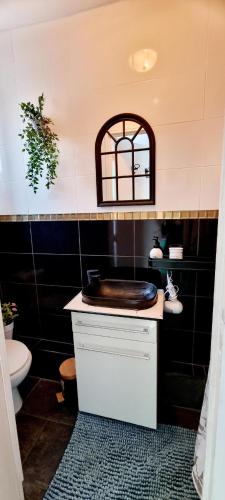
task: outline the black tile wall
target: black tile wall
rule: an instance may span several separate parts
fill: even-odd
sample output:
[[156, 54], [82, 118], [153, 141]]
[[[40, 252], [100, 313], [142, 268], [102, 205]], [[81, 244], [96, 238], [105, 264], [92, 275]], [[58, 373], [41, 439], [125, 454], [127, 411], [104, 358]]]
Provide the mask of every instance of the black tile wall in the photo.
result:
[[165, 363], [170, 359], [177, 359], [181, 362], [185, 363], [189, 363], [192, 358], [193, 338], [193, 333], [191, 330], [187, 331], [178, 330], [170, 329], [168, 328], [164, 334], [164, 338], [161, 344], [160, 349], [160, 356], [163, 356]]
[[203, 257], [210, 257], [215, 258], [216, 251], [217, 231], [217, 220], [200, 220], [199, 223], [199, 237], [198, 252], [198, 256]]
[[[71, 324], [71, 314], [65, 315], [54, 314], [48, 313], [41, 313], [40, 316], [42, 330], [42, 334], [44, 339], [57, 341], [64, 342], [72, 344], [73, 340]], [[63, 337], [61, 336], [63, 331]]]
[[213, 298], [211, 297], [196, 297], [196, 316], [195, 327], [197, 331], [207, 332], [211, 333], [212, 316], [213, 302]]
[[33, 260], [32, 254], [12, 253], [1, 253], [0, 266], [0, 278], [1, 282], [10, 281], [8, 282], [23, 283], [35, 283], [34, 269]]
[[134, 256], [134, 221], [80, 221], [80, 228], [81, 253], [91, 255], [103, 255]]
[[149, 265], [149, 258], [147, 257], [135, 257], [135, 261], [134, 263], [135, 267], [134, 271], [135, 275], [135, 280], [146, 281], [148, 281], [154, 283], [157, 287], [158, 288], [162, 288], [162, 276], [160, 270], [156, 269], [152, 269]]
[[209, 363], [210, 353], [211, 335], [204, 333], [200, 332], [196, 332], [195, 334], [194, 343], [194, 363], [200, 365], [207, 365], [207, 367]]
[[31, 225], [33, 248], [34, 253], [42, 253], [65, 254], [79, 254], [79, 246], [78, 225], [78, 221], [69, 221], [65, 222], [63, 221], [59, 222], [55, 221], [50, 222], [46, 221], [47, 222], [32, 222]]
[[[178, 315], [165, 313], [164, 317], [165, 321], [164, 324], [164, 328], [166, 328], [183, 331], [188, 330], [194, 331], [195, 313], [195, 298], [190, 296], [185, 296], [179, 295], [179, 298], [183, 305], [183, 312]], [[176, 360], [178, 358], [172, 358]], [[191, 358], [189, 361], [191, 362]]]
[[41, 285], [37, 285], [37, 297], [39, 308], [40, 313], [65, 315], [69, 316], [69, 312], [62, 309], [80, 290], [80, 288], [59, 286], [47, 285], [48, 286]]
[[[167, 362], [166, 368], [166, 372], [169, 373], [176, 373], [191, 376], [193, 376], [193, 366], [189, 363], [172, 361], [171, 362]], [[201, 373], [202, 377], [205, 376], [205, 372], [203, 368]]]
[[[180, 289], [180, 298], [185, 308], [179, 316], [166, 314], [160, 329], [160, 369], [162, 373], [177, 373], [192, 377], [205, 377], [209, 363], [216, 245], [217, 227], [217, 220], [192, 220], [100, 221], [52, 221], [11, 223], [7, 222], [0, 223], [0, 268], [1, 298], [5, 301], [11, 300], [17, 302], [20, 314], [15, 323], [15, 336], [26, 341], [33, 353], [32, 373], [37, 376], [54, 379], [58, 377], [58, 367], [60, 362], [73, 354], [73, 342], [70, 313], [62, 308], [87, 282], [86, 271], [92, 267], [100, 270], [102, 277], [152, 281], [158, 288], [165, 287], [167, 271], [172, 270], [174, 282]], [[169, 245], [180, 244], [184, 246], [184, 258], [181, 262], [167, 259], [150, 261], [149, 254], [153, 244], [152, 237], [157, 234], [164, 252], [164, 257], [168, 256]]]
[[12, 222], [8, 223], [4, 222], [0, 222], [0, 252], [4, 252], [27, 253], [31, 253], [31, 243], [30, 226], [30, 222]]
[[198, 272], [197, 277], [197, 296], [209, 297], [213, 297], [214, 283], [214, 279], [215, 275], [214, 270], [204, 270], [204, 272]]
[[167, 404], [169, 407], [175, 405], [185, 408], [191, 408], [200, 409], [201, 407], [204, 394], [204, 385], [202, 377], [194, 377], [190, 374], [191, 375], [180, 373], [170, 372], [165, 375], [163, 382], [164, 386], [164, 392], [167, 396]]
[[36, 280], [38, 284], [48, 284], [66, 286], [74, 286], [81, 287], [81, 278], [80, 263], [80, 259], [79, 255], [58, 255], [50, 254], [52, 255], [34, 254], [34, 261], [36, 273]]

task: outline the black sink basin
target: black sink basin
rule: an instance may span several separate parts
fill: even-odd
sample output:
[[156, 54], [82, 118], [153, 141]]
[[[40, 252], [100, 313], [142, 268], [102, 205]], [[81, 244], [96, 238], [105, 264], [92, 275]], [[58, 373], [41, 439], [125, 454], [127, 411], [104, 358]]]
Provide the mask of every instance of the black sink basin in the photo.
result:
[[152, 307], [157, 301], [157, 288], [154, 284], [143, 281], [121, 280], [105, 279], [100, 281], [99, 276], [94, 275], [89, 280], [89, 285], [82, 290], [82, 301], [90, 305], [115, 308], [132, 309], [146, 309]]

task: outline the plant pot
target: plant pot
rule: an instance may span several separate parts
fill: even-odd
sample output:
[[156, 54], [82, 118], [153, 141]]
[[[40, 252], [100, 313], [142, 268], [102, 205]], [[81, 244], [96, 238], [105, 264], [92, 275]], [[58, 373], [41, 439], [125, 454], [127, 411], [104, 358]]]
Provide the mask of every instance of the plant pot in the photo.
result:
[[13, 320], [10, 324], [4, 326], [4, 330], [5, 338], [8, 339], [12, 339], [13, 334], [14, 322]]

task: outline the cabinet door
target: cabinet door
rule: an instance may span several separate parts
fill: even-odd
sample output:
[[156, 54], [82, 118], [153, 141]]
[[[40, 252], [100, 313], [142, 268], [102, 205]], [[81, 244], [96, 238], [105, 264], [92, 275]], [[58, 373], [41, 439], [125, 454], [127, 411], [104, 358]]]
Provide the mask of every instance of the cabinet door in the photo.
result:
[[157, 382], [157, 345], [153, 344], [140, 342], [115, 339], [102, 339], [96, 336], [92, 343], [87, 335], [84, 342], [78, 342], [75, 347], [78, 393], [79, 407], [80, 411], [91, 413], [144, 426], [151, 428], [156, 428], [156, 417], [157, 411], [156, 404]]

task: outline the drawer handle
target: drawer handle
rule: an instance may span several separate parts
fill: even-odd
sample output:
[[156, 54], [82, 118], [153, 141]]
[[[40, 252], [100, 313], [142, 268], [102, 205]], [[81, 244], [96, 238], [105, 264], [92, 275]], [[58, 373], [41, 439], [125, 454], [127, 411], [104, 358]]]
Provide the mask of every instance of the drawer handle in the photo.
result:
[[116, 350], [109, 350], [96, 347], [82, 345], [80, 344], [76, 346], [77, 349], [82, 350], [107, 354], [116, 355], [131, 358], [141, 359], [146, 360], [150, 360], [150, 355], [147, 353], [140, 354], [138, 353], [133, 353]]
[[149, 334], [149, 332], [148, 328], [138, 329], [131, 329], [120, 327], [114, 327], [106, 325], [98, 325], [85, 323], [81, 321], [77, 321], [75, 324], [77, 325], [75, 326], [80, 326], [90, 328], [101, 329], [105, 329], [114, 331], [123, 332], [143, 334]]

